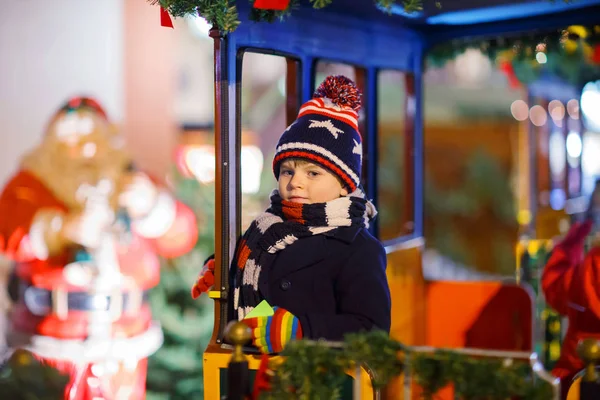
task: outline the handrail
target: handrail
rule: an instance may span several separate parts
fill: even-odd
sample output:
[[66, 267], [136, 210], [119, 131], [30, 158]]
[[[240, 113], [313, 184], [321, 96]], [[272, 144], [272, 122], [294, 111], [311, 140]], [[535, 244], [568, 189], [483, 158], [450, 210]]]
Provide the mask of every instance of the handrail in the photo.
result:
[[[492, 350], [473, 348], [440, 348], [429, 346], [410, 346], [406, 348], [408, 352], [419, 353], [432, 353], [436, 351], [444, 351], [462, 355], [484, 357], [510, 359], [528, 359], [533, 372], [538, 377], [552, 386], [553, 390], [553, 395], [552, 400], [560, 400], [560, 379], [552, 375], [545, 370], [543, 365], [540, 361], [536, 352], [514, 351]], [[411, 398], [410, 370], [406, 368], [404, 376], [404, 380], [405, 396], [410, 396], [404, 398]]]
[[425, 243], [424, 237], [420, 236], [412, 238], [406, 240], [396, 241], [388, 241], [384, 243], [384, 247], [387, 254], [416, 247], [424, 247]]
[[407, 349], [412, 352], [419, 353], [429, 353], [439, 351], [450, 352], [463, 355], [488, 357], [495, 358], [529, 359], [533, 353], [524, 351], [514, 351], [492, 350], [473, 348], [441, 348], [430, 346], [408, 346]]

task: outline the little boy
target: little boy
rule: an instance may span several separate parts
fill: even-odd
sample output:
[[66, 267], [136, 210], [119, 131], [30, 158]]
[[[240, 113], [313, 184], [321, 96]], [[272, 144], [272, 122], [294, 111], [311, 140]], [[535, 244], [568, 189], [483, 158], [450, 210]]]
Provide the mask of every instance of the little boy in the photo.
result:
[[[253, 330], [253, 343], [264, 353], [280, 352], [293, 338], [341, 340], [346, 333], [378, 329], [389, 332], [391, 305], [386, 273], [386, 255], [381, 243], [367, 231], [370, 221], [378, 214], [359, 186], [362, 162], [362, 143], [357, 124], [361, 104], [360, 93], [352, 81], [342, 76], [330, 76], [319, 86], [313, 98], [301, 107], [297, 120], [287, 128], [278, 142], [273, 163], [273, 171], [278, 181], [278, 189], [271, 194], [271, 206], [254, 220], [239, 242], [231, 268], [231, 297], [230, 317], [245, 321]], [[209, 261], [191, 291], [196, 298], [213, 284], [214, 261]], [[274, 316], [243, 319], [263, 300], [274, 306]]]

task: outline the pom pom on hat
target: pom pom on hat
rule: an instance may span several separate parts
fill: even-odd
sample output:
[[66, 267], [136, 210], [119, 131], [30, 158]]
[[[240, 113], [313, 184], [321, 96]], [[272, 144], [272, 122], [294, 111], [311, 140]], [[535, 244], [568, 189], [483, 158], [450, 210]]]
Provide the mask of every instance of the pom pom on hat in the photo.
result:
[[362, 94], [353, 81], [342, 75], [337, 75], [335, 76], [328, 76], [315, 91], [312, 98], [328, 98], [333, 103], [340, 107], [348, 107], [358, 112], [361, 107]]
[[278, 180], [280, 164], [287, 158], [301, 158], [320, 165], [336, 175], [352, 193], [360, 183], [362, 160], [362, 140], [358, 128], [358, 112], [361, 107], [361, 93], [353, 81], [341, 75], [327, 77], [319, 86], [315, 92], [312, 99], [302, 105], [296, 121], [288, 127], [279, 140], [273, 162], [273, 172]]

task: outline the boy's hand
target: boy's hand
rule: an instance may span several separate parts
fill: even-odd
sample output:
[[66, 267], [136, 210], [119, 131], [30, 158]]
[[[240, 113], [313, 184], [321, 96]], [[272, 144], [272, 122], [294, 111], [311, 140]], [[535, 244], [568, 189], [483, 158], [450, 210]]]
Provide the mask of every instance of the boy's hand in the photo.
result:
[[191, 295], [193, 299], [197, 298], [203, 293], [208, 292], [214, 283], [214, 276], [215, 262], [214, 258], [210, 258], [205, 264], [200, 272], [196, 281], [191, 290]]
[[281, 352], [290, 340], [303, 338], [302, 329], [298, 318], [283, 308], [274, 307], [274, 316], [266, 317], [249, 318], [242, 321], [252, 329], [252, 339], [254, 346], [258, 348], [263, 354], [276, 353]]

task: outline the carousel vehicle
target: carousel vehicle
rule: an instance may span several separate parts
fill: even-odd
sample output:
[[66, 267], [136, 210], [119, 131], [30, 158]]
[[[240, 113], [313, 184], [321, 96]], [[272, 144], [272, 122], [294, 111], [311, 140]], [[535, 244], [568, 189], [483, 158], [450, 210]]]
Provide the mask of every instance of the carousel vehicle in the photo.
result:
[[[386, 10], [381, 1], [352, 1], [334, 1], [324, 9], [316, 10], [308, 2], [297, 5], [283, 22], [254, 22], [248, 17], [264, 11], [256, 9], [260, 2], [235, 2], [241, 24], [232, 29], [230, 20], [222, 20], [223, 26], [213, 25], [210, 35], [214, 40], [216, 183], [216, 205], [215, 288], [208, 294], [215, 302], [214, 332], [204, 355], [205, 399], [218, 399], [225, 394], [227, 370], [232, 348], [226, 341], [228, 294], [228, 267], [232, 260], [236, 239], [241, 233], [240, 171], [242, 75], [245, 57], [252, 53], [275, 55], [285, 59], [287, 67], [285, 78], [286, 113], [287, 125], [294, 121], [301, 104], [311, 98], [316, 87], [320, 62], [335, 62], [346, 66], [363, 92], [363, 111], [359, 123], [364, 145], [363, 184], [369, 197], [377, 202], [379, 197], [378, 156], [386, 144], [379, 135], [378, 93], [381, 76], [387, 71], [401, 71], [404, 77], [406, 104], [403, 110], [405, 123], [401, 133], [404, 137], [404, 164], [399, 172], [404, 183], [401, 213], [397, 213], [395, 236], [383, 238], [388, 260], [387, 272], [392, 298], [391, 336], [407, 345], [452, 348], [473, 348], [531, 354], [539, 337], [535, 335], [535, 294], [525, 278], [512, 282], [454, 282], [425, 280], [422, 269], [424, 218], [424, 138], [423, 80], [425, 55], [436, 45], [450, 41], [513, 35], [531, 31], [541, 32], [559, 29], [572, 24], [594, 24], [600, 14], [600, 1], [556, 2], [541, 0], [516, 4], [501, 0], [490, 2], [441, 0], [440, 4], [424, 2], [423, 8], [407, 13], [402, 5], [393, 4]], [[521, 242], [519, 258], [541, 244], [530, 240], [549, 239], [558, 232], [555, 222], [563, 219], [567, 200], [579, 198], [583, 193], [572, 184], [563, 194], [565, 202], [555, 214], [543, 214], [536, 199], [539, 192], [556, 188], [566, 182], [548, 182], [554, 187], [542, 188], [537, 166], [551, 161], [539, 159], [534, 142], [529, 142], [527, 175], [532, 196], [520, 210], [525, 241]], [[411, 395], [397, 383], [386, 390], [390, 399]], [[367, 371], [362, 370], [363, 398], [373, 396]], [[272, 1], [264, 8], [285, 8], [288, 2]], [[258, 368], [259, 356], [250, 354], [250, 370]], [[542, 232], [536, 226], [542, 219], [554, 228]], [[540, 90], [531, 94], [541, 99], [557, 98]], [[380, 236], [380, 227], [374, 225], [372, 232]], [[534, 131], [525, 134], [535, 138]], [[570, 173], [571, 183], [576, 173]]]

